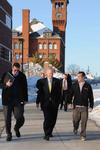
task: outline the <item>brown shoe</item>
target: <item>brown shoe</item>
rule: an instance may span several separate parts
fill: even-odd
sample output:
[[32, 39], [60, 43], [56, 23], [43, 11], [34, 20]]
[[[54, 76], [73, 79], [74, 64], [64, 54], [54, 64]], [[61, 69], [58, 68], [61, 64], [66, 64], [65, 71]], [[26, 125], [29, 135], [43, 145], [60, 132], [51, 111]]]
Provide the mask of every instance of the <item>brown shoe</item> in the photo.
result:
[[86, 138], [83, 136], [80, 137], [81, 141], [86, 141]]

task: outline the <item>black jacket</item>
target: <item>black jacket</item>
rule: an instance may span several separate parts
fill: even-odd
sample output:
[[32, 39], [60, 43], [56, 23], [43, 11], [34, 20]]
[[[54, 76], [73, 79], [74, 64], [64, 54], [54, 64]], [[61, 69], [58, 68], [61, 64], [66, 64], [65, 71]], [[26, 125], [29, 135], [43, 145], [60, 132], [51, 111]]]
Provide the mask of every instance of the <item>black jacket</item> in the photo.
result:
[[36, 104], [41, 103], [43, 107], [48, 106], [50, 105], [48, 104], [52, 104], [54, 107], [58, 108], [59, 104], [61, 100], [61, 87], [60, 80], [55, 78], [52, 79], [52, 89], [50, 94], [48, 86], [48, 82], [47, 78], [43, 78], [45, 79], [40, 79], [38, 80], [36, 85], [38, 89], [38, 90], [37, 94], [38, 92], [36, 103], [38, 103]]
[[94, 102], [93, 93], [91, 85], [89, 83], [85, 82], [85, 85], [84, 83], [81, 93], [80, 90], [79, 85], [77, 81], [75, 83], [74, 82], [70, 91], [70, 103], [73, 103], [75, 107], [77, 105], [84, 106], [88, 107], [89, 104], [89, 108], [90, 107], [93, 108]]
[[[68, 74], [67, 81], [68, 87], [68, 89], [69, 91], [72, 85], [72, 81], [71, 76], [72, 75]], [[61, 87], [63, 84], [63, 79], [61, 79]]]
[[[18, 95], [19, 99], [18, 100], [19, 102], [23, 102], [26, 101], [27, 103], [28, 99], [28, 95], [27, 84], [26, 76], [21, 72], [20, 71], [17, 77], [15, 77], [14, 83], [16, 79], [17, 85], [17, 89], [15, 86], [15, 91], [16, 89], [15, 93], [18, 89], [19, 93], [18, 91], [19, 94]], [[2, 103], [3, 105], [7, 105], [13, 101], [13, 96], [12, 98], [13, 92], [13, 86], [9, 87], [6, 87], [4, 84], [4, 80], [6, 73], [5, 73], [2, 78], [1, 83], [2, 81]], [[10, 72], [11, 74], [11, 71]]]

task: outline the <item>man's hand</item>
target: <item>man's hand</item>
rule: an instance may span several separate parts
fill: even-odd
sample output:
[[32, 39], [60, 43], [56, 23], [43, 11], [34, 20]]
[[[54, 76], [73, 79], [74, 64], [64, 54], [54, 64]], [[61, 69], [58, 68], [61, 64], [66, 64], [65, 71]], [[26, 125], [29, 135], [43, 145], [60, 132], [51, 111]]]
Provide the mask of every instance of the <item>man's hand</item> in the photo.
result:
[[6, 82], [6, 86], [8, 87], [11, 87], [13, 83], [9, 80]]
[[93, 112], [91, 111], [94, 109], [90, 108], [88, 110], [89, 112]]
[[73, 104], [69, 104], [68, 107], [68, 109], [73, 109]]
[[23, 105], [27, 104], [27, 101], [21, 101], [21, 105]]

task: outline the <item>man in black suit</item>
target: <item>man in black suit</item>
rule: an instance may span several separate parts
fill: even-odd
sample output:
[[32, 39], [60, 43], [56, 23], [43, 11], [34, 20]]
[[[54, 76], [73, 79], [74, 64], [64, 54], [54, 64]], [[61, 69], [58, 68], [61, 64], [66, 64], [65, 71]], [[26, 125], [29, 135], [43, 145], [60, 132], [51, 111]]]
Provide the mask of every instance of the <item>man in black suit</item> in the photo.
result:
[[14, 116], [16, 120], [16, 123], [14, 129], [17, 137], [21, 137], [19, 129], [23, 126], [25, 120], [24, 115], [24, 105], [28, 100], [27, 86], [27, 82], [25, 74], [20, 71], [20, 64], [18, 63], [14, 63], [12, 67], [12, 70], [8, 72], [4, 73], [4, 74], [2, 78], [2, 84], [3, 88], [2, 93], [2, 102], [4, 114], [5, 120], [5, 125], [7, 136], [6, 140], [9, 141], [11, 141], [12, 140], [11, 125], [12, 111], [14, 114]]
[[[71, 76], [70, 74], [63, 74], [63, 79], [61, 80], [62, 92], [62, 96], [60, 109], [62, 109], [63, 105], [64, 105], [64, 111], [67, 111], [67, 107], [69, 98], [69, 92], [72, 85], [72, 81]], [[65, 104], [63, 104], [63, 103], [64, 103]]]
[[54, 126], [55, 126], [57, 117], [58, 109], [60, 101], [61, 95], [61, 87], [60, 80], [53, 77], [53, 72], [52, 68], [48, 68], [46, 72], [46, 78], [42, 79], [38, 81], [37, 82], [37, 86], [39, 95], [37, 101], [36, 99], [36, 103], [37, 107], [39, 107], [39, 103], [43, 104], [42, 105], [42, 108], [44, 116], [44, 120], [43, 127], [45, 135], [44, 138], [45, 140], [49, 140], [49, 138], [53, 136], [52, 134]]
[[[43, 98], [42, 97], [42, 92], [41, 94], [39, 89], [37, 92], [37, 96], [36, 101], [41, 104], [40, 105], [41, 111], [42, 109], [42, 102]], [[37, 86], [39, 86], [38, 89], [40, 87], [41, 83], [41, 79], [44, 79], [46, 77], [45, 72], [43, 72], [41, 73], [41, 77], [37, 82]]]
[[85, 81], [85, 73], [81, 71], [77, 75], [77, 80], [72, 86], [70, 93], [70, 99], [71, 101], [69, 102], [73, 103], [73, 120], [74, 134], [77, 134], [79, 126], [80, 120], [81, 122], [81, 128], [80, 137], [82, 141], [86, 140], [86, 129], [88, 117], [88, 107], [90, 112], [91, 111], [92, 111], [94, 103], [93, 93], [91, 85]]

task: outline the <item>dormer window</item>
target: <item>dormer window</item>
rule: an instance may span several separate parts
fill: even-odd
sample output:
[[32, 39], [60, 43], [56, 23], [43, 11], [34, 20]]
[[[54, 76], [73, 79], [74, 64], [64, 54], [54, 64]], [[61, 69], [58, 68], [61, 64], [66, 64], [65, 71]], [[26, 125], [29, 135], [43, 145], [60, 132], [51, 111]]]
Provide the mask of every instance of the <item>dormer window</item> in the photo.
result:
[[52, 36], [52, 32], [48, 31], [45, 31], [43, 34], [44, 37], [51, 37]]

